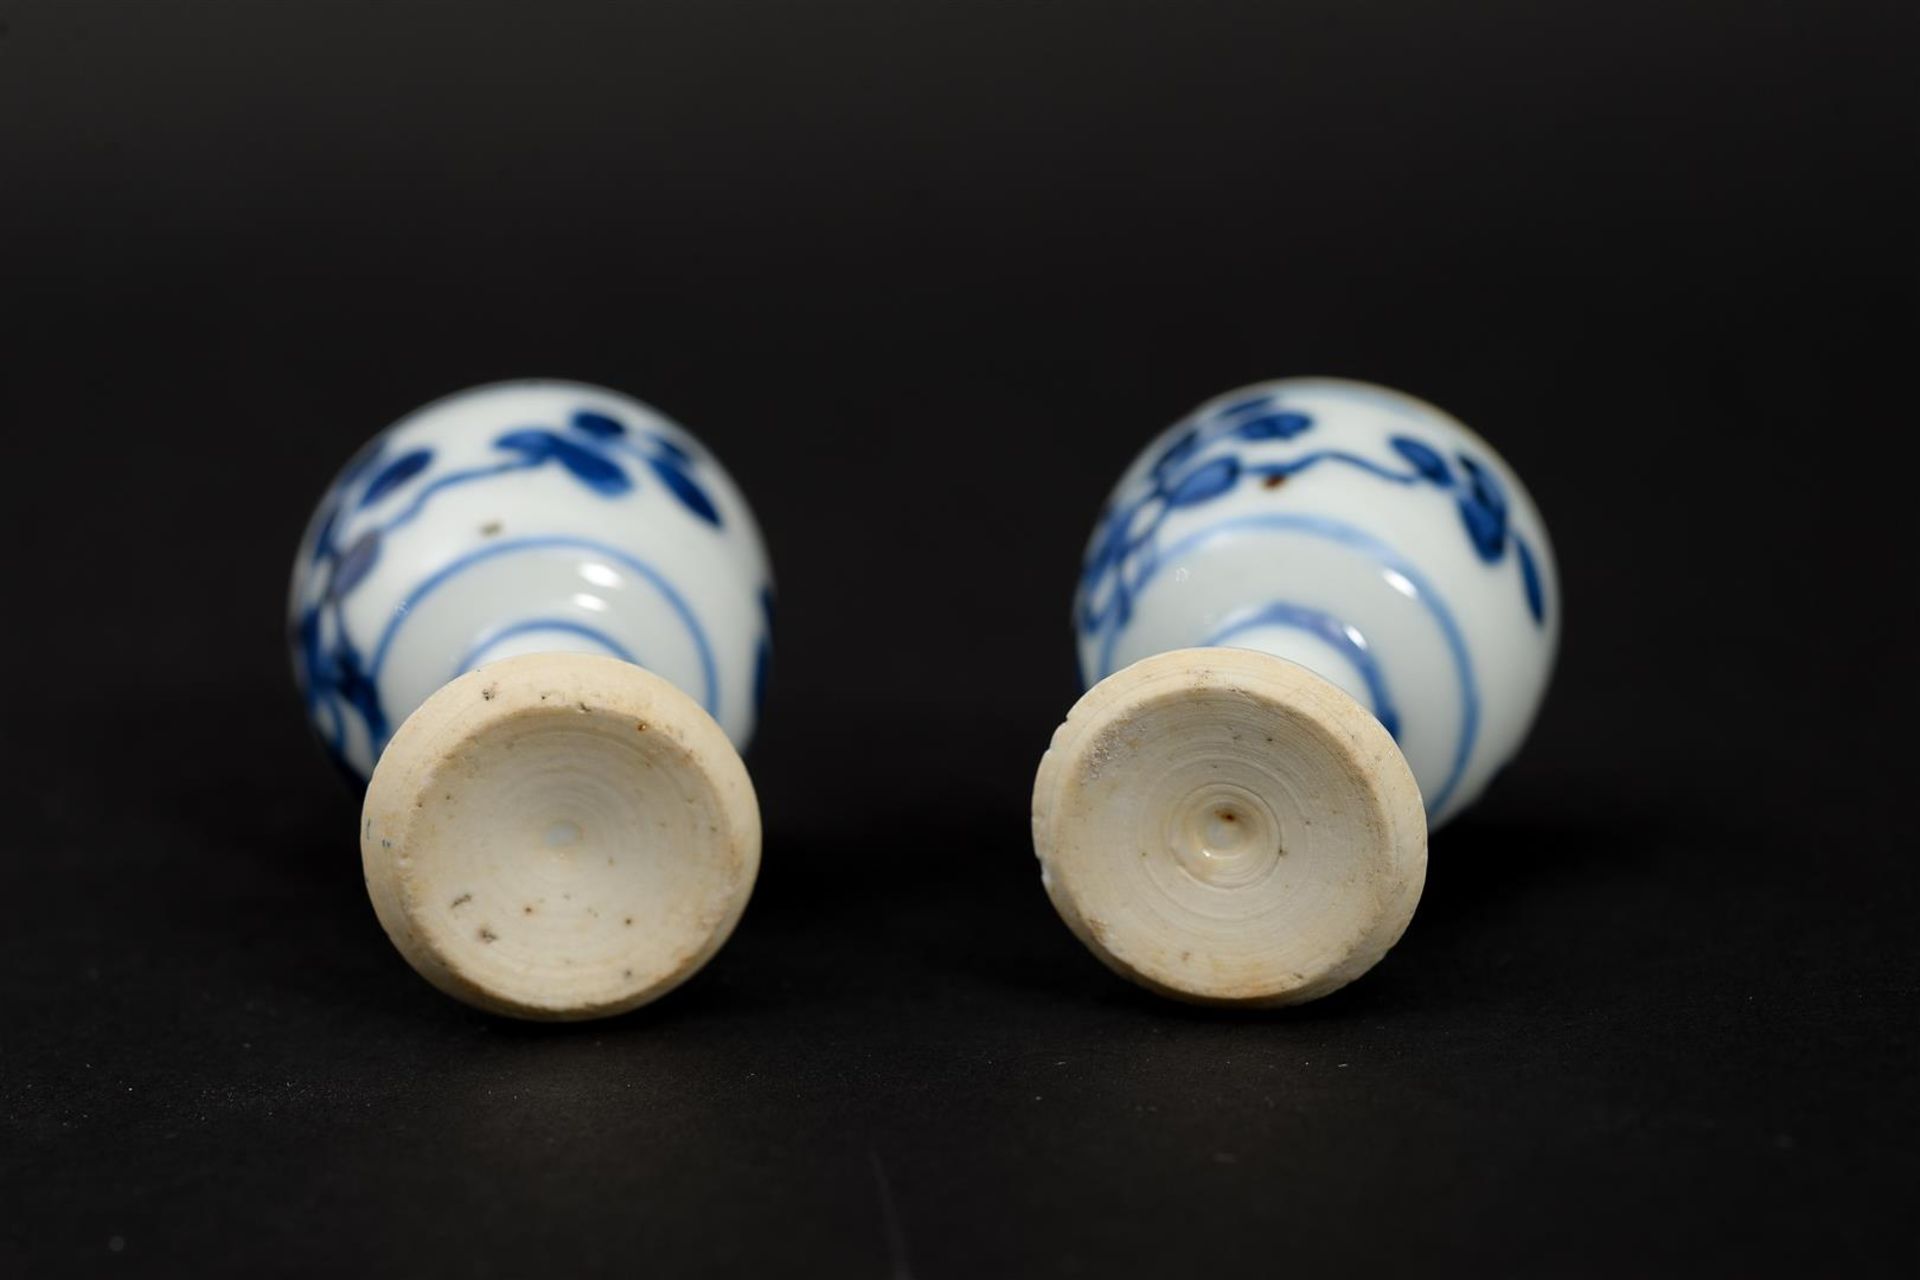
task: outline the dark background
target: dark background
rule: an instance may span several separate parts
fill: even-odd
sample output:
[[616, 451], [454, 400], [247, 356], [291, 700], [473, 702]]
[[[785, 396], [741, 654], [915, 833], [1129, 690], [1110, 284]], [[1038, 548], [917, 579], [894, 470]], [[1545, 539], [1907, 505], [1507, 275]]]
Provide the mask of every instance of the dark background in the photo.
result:
[[[1916, 11], [1910, 3], [952, 3], [0, 0], [0, 439], [4, 439], [4, 857], [0, 859], [0, 1259], [17, 1273], [691, 1274], [925, 1277], [1453, 1272], [1899, 1271], [1919, 1260], [1912, 781], [1912, 395], [1916, 329]], [[1311, 371], [1374, 379], [1429, 397], [1482, 430], [1527, 479], [1557, 538], [1568, 616], [1556, 687], [1529, 747], [1478, 809], [1435, 837], [1429, 891], [1406, 941], [1364, 982], [1294, 1012], [1230, 1016], [1163, 1003], [1109, 976], [1058, 924], [1036, 880], [1025, 816], [1033, 765], [1076, 691], [1066, 607], [1081, 545], [1105, 490], [1146, 437], [1206, 396], [1255, 379]], [[407, 409], [469, 383], [534, 373], [604, 382], [653, 402], [703, 435], [757, 504], [784, 602], [770, 710], [750, 759], [768, 827], [762, 886], [735, 940], [693, 984], [631, 1017], [558, 1030], [483, 1017], [430, 991], [386, 943], [362, 894], [350, 797], [307, 738], [281, 647], [284, 576], [309, 505], [352, 448]]]

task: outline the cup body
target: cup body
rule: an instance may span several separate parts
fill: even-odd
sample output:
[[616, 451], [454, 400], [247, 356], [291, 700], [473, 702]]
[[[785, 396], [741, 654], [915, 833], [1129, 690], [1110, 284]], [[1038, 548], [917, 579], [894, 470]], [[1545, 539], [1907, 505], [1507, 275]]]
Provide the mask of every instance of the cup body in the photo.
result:
[[344, 769], [364, 782], [397, 726], [436, 690], [464, 672], [513, 655], [547, 652], [604, 654], [643, 666], [690, 695], [742, 750], [753, 732], [770, 662], [772, 585], [765, 548], [748, 505], [724, 470], [684, 429], [645, 405], [605, 388], [563, 381], [527, 380], [471, 388], [425, 406], [381, 433], [341, 472], [320, 501], [297, 554], [290, 591], [289, 626], [294, 667], [314, 729]]
[[1131, 465], [1114, 491], [1089, 544], [1074, 610], [1082, 677], [1087, 686], [1150, 655], [1174, 649], [1226, 646], [1259, 650], [1306, 666], [1366, 706], [1392, 734], [1417, 781], [1433, 826], [1470, 804], [1520, 745], [1539, 707], [1554, 660], [1561, 612], [1557, 574], [1546, 528], [1518, 477], [1480, 437], [1433, 405], [1385, 388], [1337, 379], [1299, 378], [1248, 386], [1213, 399], [1161, 434]]

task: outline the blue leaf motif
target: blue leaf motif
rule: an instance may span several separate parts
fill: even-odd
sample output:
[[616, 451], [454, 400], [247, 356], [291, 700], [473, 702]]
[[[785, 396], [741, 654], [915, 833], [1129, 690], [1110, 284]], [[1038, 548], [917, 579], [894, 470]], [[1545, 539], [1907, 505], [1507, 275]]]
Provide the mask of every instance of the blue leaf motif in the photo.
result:
[[1459, 461], [1468, 478], [1468, 490], [1459, 497], [1459, 506], [1463, 521], [1478, 554], [1489, 563], [1497, 562], [1503, 552], [1507, 533], [1507, 508], [1504, 494], [1492, 473], [1463, 454], [1459, 456]]
[[578, 430], [602, 439], [611, 439], [625, 436], [626, 430], [621, 423], [609, 415], [589, 410], [580, 410], [573, 415], [572, 424]]
[[1162, 474], [1191, 454], [1200, 442], [1199, 429], [1195, 427], [1185, 431], [1168, 446], [1155, 461], [1152, 468], [1153, 473], [1157, 475]]
[[370, 528], [358, 538], [341, 556], [335, 565], [332, 577], [327, 589], [330, 596], [336, 599], [344, 597], [367, 576], [377, 562], [381, 545], [380, 530]]
[[1095, 545], [1083, 570], [1083, 576], [1089, 580], [1096, 578], [1110, 566], [1116, 565], [1125, 553], [1127, 541], [1127, 529], [1124, 521], [1111, 515], [1102, 527]]
[[422, 448], [404, 454], [382, 468], [370, 483], [360, 499], [359, 507], [364, 509], [397, 489], [429, 466], [433, 457], [431, 449]]
[[1523, 581], [1523, 585], [1529, 609], [1536, 624], [1543, 624], [1545, 610], [1544, 589], [1535, 560], [1527, 544], [1516, 535], [1514, 541]]
[[331, 685], [340, 697], [359, 712], [371, 738], [376, 742], [383, 742], [387, 736], [389, 725], [379, 697], [377, 685], [365, 667], [357, 648], [342, 634], [332, 654]]
[[1476, 551], [1482, 559], [1490, 563], [1498, 561], [1503, 548], [1504, 522], [1498, 513], [1466, 497], [1462, 497], [1458, 503], [1463, 522]]
[[1504, 517], [1507, 505], [1503, 488], [1491, 470], [1462, 453], [1459, 460], [1469, 479], [1474, 498], [1479, 503], [1497, 511]]
[[323, 664], [322, 651], [319, 632], [319, 607], [310, 606], [302, 610], [297, 623], [291, 629], [291, 641], [297, 653], [299, 664], [299, 677], [305, 685], [312, 686]]
[[1264, 394], [1241, 400], [1223, 407], [1216, 412], [1218, 417], [1228, 417], [1264, 408], [1272, 403], [1273, 396]]
[[388, 441], [384, 433], [367, 441], [351, 458], [336, 480], [336, 487], [343, 491], [352, 485], [373, 468], [383, 455]]
[[604, 495], [612, 496], [632, 489], [632, 482], [624, 470], [601, 454], [581, 447], [565, 440], [557, 440], [554, 452], [555, 458], [587, 486]]
[[703, 489], [698, 485], [669, 457], [649, 458], [649, 462], [658, 477], [691, 512], [717, 527], [722, 524], [719, 512]]
[[650, 438], [655, 447], [662, 453], [672, 458], [684, 466], [690, 466], [694, 461], [693, 455], [684, 447], [663, 435], [653, 434]]
[[1312, 420], [1308, 415], [1294, 411], [1279, 411], [1249, 419], [1237, 425], [1233, 433], [1245, 440], [1291, 440], [1311, 428]]
[[760, 593], [760, 604], [765, 624], [756, 651], [753, 678], [753, 695], [756, 717], [764, 706], [770, 672], [772, 638], [775, 622], [775, 598], [771, 583], [762, 586]]
[[494, 441], [497, 447], [522, 454], [530, 465], [550, 460], [557, 461], [583, 483], [597, 492], [610, 497], [632, 489], [632, 481], [623, 469], [603, 455], [546, 430], [530, 428], [507, 433]]
[[1170, 507], [1188, 506], [1212, 499], [1230, 490], [1239, 478], [1240, 464], [1236, 456], [1224, 456], [1202, 465], [1181, 479], [1166, 498]]
[[314, 563], [319, 563], [333, 552], [333, 535], [340, 512], [340, 507], [337, 501], [330, 501], [316, 533], [311, 558]]
[[552, 445], [559, 439], [552, 432], [531, 428], [506, 433], [495, 440], [495, 447], [522, 454], [531, 462], [543, 462], [553, 456]]
[[769, 640], [763, 636], [757, 644], [753, 671], [753, 703], [757, 716], [764, 707], [771, 660], [771, 650]]
[[1445, 459], [1439, 452], [1419, 440], [1404, 436], [1391, 437], [1390, 443], [1396, 452], [1414, 467], [1422, 477], [1438, 485], [1450, 486], [1453, 481], [1451, 472]]

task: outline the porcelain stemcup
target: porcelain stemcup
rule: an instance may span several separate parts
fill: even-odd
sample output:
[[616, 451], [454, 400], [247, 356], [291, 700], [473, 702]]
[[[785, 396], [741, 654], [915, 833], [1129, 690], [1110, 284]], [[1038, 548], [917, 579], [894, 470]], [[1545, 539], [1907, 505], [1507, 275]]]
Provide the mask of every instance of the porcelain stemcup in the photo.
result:
[[1286, 1004], [1323, 995], [1367, 971], [1404, 933], [1425, 880], [1427, 832], [1470, 805], [1518, 748], [1538, 710], [1554, 661], [1561, 612], [1556, 567], [1544, 523], [1520, 481], [1486, 442], [1435, 406], [1387, 388], [1338, 379], [1298, 378], [1253, 385], [1212, 399], [1150, 443], [1116, 486], [1089, 545], [1073, 609], [1085, 694], [1055, 734], [1036, 777], [1032, 829], [1046, 887], [1063, 918], [1092, 950], [1119, 973], [1172, 996], [1210, 1003]]
[[342, 769], [367, 784], [360, 835], [368, 888], [383, 928], [415, 969], [445, 992], [485, 1009], [531, 1018], [581, 1018], [621, 1012], [656, 998], [697, 971], [722, 945], [743, 911], [758, 869], [761, 833], [756, 799], [740, 755], [755, 727], [770, 663], [772, 586], [766, 550], [746, 501], [717, 461], [676, 423], [621, 393], [574, 382], [530, 380], [475, 387], [425, 406], [376, 436], [337, 477], [315, 511], [295, 560], [289, 604], [293, 665], [314, 730]]

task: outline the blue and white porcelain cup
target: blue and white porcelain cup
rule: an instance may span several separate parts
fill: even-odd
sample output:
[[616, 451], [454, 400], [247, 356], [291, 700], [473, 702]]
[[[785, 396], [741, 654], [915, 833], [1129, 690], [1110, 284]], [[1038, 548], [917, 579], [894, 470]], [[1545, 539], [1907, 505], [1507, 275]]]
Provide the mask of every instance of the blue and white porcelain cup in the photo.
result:
[[1167, 995], [1213, 1003], [1284, 1004], [1317, 997], [1366, 972], [1405, 931], [1424, 883], [1427, 833], [1471, 803], [1518, 748], [1540, 705], [1553, 664], [1559, 623], [1558, 582], [1546, 528], [1520, 481], [1483, 440], [1437, 407], [1382, 386], [1300, 377], [1242, 388], [1211, 400], [1153, 441], [1121, 478], [1091, 539], [1073, 609], [1083, 678], [1091, 687], [1056, 733], [1035, 780], [1034, 841], [1050, 896], [1068, 924], [1111, 968]]
[[740, 757], [758, 717], [770, 656], [772, 589], [767, 553], [748, 505], [718, 462], [682, 428], [641, 403], [600, 386], [532, 379], [472, 388], [423, 407], [376, 437], [339, 475], [320, 502], [295, 559], [289, 623], [296, 673], [315, 732], [349, 775], [368, 781], [360, 834], [367, 884], [382, 926], [413, 966], [445, 992], [484, 1008], [530, 1018], [582, 1018], [622, 1012], [655, 998], [690, 976], [718, 950], [740, 917], [757, 873], [761, 835], [756, 796]]

